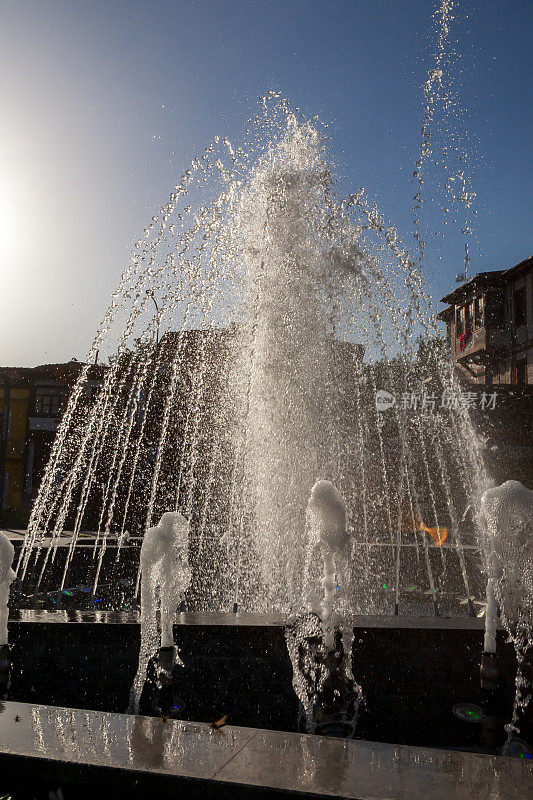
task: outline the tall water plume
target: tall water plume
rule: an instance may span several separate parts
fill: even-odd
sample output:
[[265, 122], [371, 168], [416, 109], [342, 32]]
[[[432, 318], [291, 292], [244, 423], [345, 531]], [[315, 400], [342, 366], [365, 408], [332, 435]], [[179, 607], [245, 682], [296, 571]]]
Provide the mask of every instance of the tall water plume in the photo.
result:
[[[405, 567], [426, 590], [471, 598], [473, 590], [460, 532], [464, 521], [474, 526], [473, 511], [485, 482], [481, 455], [449, 364], [438, 345], [432, 311], [421, 276], [395, 232], [361, 190], [342, 199], [323, 127], [292, 112], [278, 93], [266, 96], [241, 148], [217, 138], [189, 166], [136, 245], [65, 412], [32, 516], [18, 570], [23, 576], [48, 535], [53, 539], [36, 584], [55, 555], [62, 530], [70, 526], [74, 532], [62, 582], [67, 581], [70, 559], [82, 528], [98, 530], [89, 579], [97, 587], [108, 542], [117, 540], [119, 558], [126, 531], [141, 533], [165, 512], [177, 510], [189, 520], [192, 581], [186, 597], [190, 608], [286, 610], [304, 606], [303, 573], [320, 585], [322, 562], [310, 554], [304, 514], [311, 487], [320, 479], [331, 480], [345, 499], [353, 544], [349, 578], [334, 601], [346, 611], [392, 610], [399, 605]], [[450, 538], [439, 550], [419, 525], [448, 527]], [[455, 559], [462, 585], [447, 586], [446, 558]], [[97, 350], [109, 354], [109, 365], [98, 373], [91, 365]], [[391, 398], [388, 409], [375, 402], [378, 390]]]
[[[460, 227], [464, 248], [464, 269], [461, 280], [467, 281], [471, 259], [471, 241], [475, 231], [475, 220], [477, 211], [473, 206], [476, 196], [472, 185], [471, 162], [471, 138], [465, 124], [469, 112], [460, 104], [458, 88], [461, 72], [458, 67], [458, 55], [455, 50], [452, 32], [457, 9], [461, 5], [453, 0], [435, 0], [432, 17], [433, 21], [434, 50], [426, 79], [422, 87], [423, 100], [420, 151], [414, 166], [413, 176], [416, 183], [416, 193], [413, 199], [414, 231], [420, 264], [424, 262], [428, 229], [424, 233], [423, 207], [429, 201], [435, 203], [440, 207], [442, 225], [448, 226], [446, 237], [442, 231], [432, 230], [431, 235], [448, 241], [452, 227]], [[433, 184], [433, 198], [427, 190]]]

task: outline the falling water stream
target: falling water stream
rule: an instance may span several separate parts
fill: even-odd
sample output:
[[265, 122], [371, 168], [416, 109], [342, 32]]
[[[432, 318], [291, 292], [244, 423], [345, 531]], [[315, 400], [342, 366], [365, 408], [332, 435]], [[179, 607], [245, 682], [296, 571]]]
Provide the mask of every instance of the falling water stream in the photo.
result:
[[[148, 661], [158, 647], [172, 646], [172, 614], [180, 598], [195, 610], [277, 612], [293, 619], [286, 638], [294, 669], [294, 685], [312, 731], [317, 699], [334, 672], [349, 696], [341, 715], [353, 729], [363, 691], [351, 674], [352, 614], [463, 612], [483, 588], [469, 556], [485, 541], [484, 562], [489, 579], [489, 643], [494, 637], [496, 599], [521, 661], [531, 643], [531, 594], [508, 593], [519, 555], [502, 551], [501, 497], [485, 494], [485, 520], [474, 513], [488, 484], [479, 443], [451, 365], [442, 347], [423, 277], [425, 247], [420, 220], [426, 163], [434, 156], [436, 111], [449, 115], [455, 106], [448, 75], [453, 0], [442, 0], [435, 15], [438, 32], [436, 54], [425, 84], [421, 151], [415, 166], [414, 230], [418, 254], [412, 259], [395, 230], [362, 188], [343, 197], [325, 126], [292, 110], [279, 91], [267, 93], [238, 146], [218, 136], [191, 162], [135, 244], [63, 416], [32, 514], [17, 568], [18, 578], [30, 577], [35, 592], [57, 554], [64, 530], [72, 530], [60, 588], [66, 587], [79, 535], [89, 529], [96, 534], [86, 582], [96, 594], [111, 549], [118, 564], [130, 534], [144, 536], [136, 587], [142, 594], [143, 638], [131, 705], [137, 710]], [[464, 209], [463, 233], [470, 235], [473, 193], [464, 169], [447, 176], [446, 193]], [[519, 709], [527, 702], [519, 669], [516, 704], [508, 732], [515, 732]], [[460, 140], [451, 146], [462, 165], [468, 160]], [[93, 365], [99, 352], [109, 360], [97, 375]], [[517, 507], [531, 506], [531, 499], [518, 491]], [[531, 578], [528, 554], [520, 587]], [[471, 258], [465, 239], [465, 278]], [[517, 543], [525, 533], [514, 526]]]
[[[307, 562], [306, 510], [310, 489], [319, 479], [330, 480], [344, 498], [353, 551], [343, 603], [353, 613], [386, 612], [402, 606], [402, 564], [425, 564], [427, 592], [444, 591], [449, 557], [457, 561], [464, 586], [454, 594], [471, 598], [460, 521], [485, 484], [481, 455], [449, 363], [435, 344], [437, 331], [421, 274], [395, 232], [362, 190], [341, 198], [324, 126], [295, 114], [277, 92], [267, 94], [240, 148], [217, 138], [192, 162], [135, 247], [63, 417], [32, 515], [18, 570], [22, 576], [50, 537], [37, 585], [54, 556], [66, 525], [74, 530], [63, 574], [64, 586], [80, 531], [98, 530], [88, 583], [97, 589], [108, 543], [118, 544], [118, 560], [126, 531], [141, 533], [169, 510], [181, 512], [190, 524], [189, 552], [192, 576], [187, 598], [191, 608], [294, 612], [304, 606], [304, 578], [320, 581], [320, 558]], [[99, 384], [93, 380], [90, 365], [97, 350], [109, 353], [109, 363]], [[450, 530], [447, 543], [433, 542], [422, 526]], [[159, 313], [153, 316], [152, 298], [156, 298]]]
[[511, 719], [506, 726], [507, 738], [506, 749], [511, 745], [514, 736], [520, 732], [519, 723], [532, 695], [531, 669], [528, 665], [533, 647], [533, 492], [517, 481], [510, 480], [500, 486], [488, 489], [482, 497], [480, 514], [485, 527], [484, 554], [488, 579], [485, 643], [484, 651], [496, 653], [496, 630], [499, 617], [515, 649], [517, 664], [515, 684], [515, 696]]

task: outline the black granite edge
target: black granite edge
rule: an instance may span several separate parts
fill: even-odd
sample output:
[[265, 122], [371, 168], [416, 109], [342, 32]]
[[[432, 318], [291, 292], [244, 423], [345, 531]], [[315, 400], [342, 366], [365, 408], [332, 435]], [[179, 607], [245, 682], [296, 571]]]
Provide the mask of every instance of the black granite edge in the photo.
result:
[[[140, 625], [140, 616], [138, 612], [118, 611], [79, 611], [68, 609], [52, 611], [33, 609], [10, 609], [9, 624], [69, 624]], [[382, 615], [355, 615], [351, 618], [354, 628], [361, 629], [375, 628], [392, 629], [466, 630], [484, 630], [485, 624], [484, 619], [475, 617], [458, 618], [435, 616], [430, 617]], [[291, 618], [277, 614], [218, 612], [184, 612], [175, 615], [174, 626], [208, 627], [212, 626], [233, 627], [286, 627]]]

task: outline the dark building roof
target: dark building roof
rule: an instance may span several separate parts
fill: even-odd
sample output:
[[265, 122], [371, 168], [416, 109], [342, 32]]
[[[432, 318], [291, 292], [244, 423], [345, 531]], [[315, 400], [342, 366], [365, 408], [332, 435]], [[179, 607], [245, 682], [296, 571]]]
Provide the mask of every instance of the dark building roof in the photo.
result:
[[[18, 381], [23, 383], [35, 380], [47, 380], [69, 384], [73, 384], [78, 378], [82, 370], [85, 366], [84, 362], [72, 361], [65, 363], [40, 365], [35, 367], [0, 367], [0, 382], [6, 378], [12, 381]], [[91, 365], [89, 372], [89, 378], [98, 380], [102, 378], [107, 368], [103, 365]]]
[[[525, 269], [533, 265], [533, 256], [530, 256], [511, 268], [505, 269], [495, 270], [479, 273], [469, 281], [459, 286], [440, 300], [440, 302], [455, 305], [476, 289], [493, 288], [503, 286]], [[440, 312], [437, 318], [442, 319], [444, 312]]]
[[494, 270], [492, 271], [479, 273], [467, 282], [459, 286], [440, 300], [440, 302], [450, 304], [455, 304], [460, 301], [474, 290], [484, 288], [500, 286], [502, 283], [502, 277], [506, 271], [504, 270]]
[[446, 322], [452, 322], [454, 318], [454, 312], [453, 307], [449, 306], [440, 312], [436, 315], [439, 320]]
[[514, 266], [504, 271], [504, 277], [507, 279], [514, 277], [520, 272], [529, 267], [533, 267], [533, 255], [525, 259]]

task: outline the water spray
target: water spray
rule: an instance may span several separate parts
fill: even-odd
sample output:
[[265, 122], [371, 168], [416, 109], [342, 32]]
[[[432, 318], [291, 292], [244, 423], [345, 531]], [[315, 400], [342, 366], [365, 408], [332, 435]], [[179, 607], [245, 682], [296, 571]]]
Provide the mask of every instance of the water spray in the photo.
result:
[[0, 531], [0, 697], [4, 696], [7, 690], [11, 665], [9, 644], [8, 643], [8, 607], [10, 587], [16, 575], [12, 568], [14, 556], [14, 547], [3, 531]]
[[174, 667], [183, 665], [173, 639], [173, 618], [181, 598], [189, 585], [191, 577], [188, 559], [189, 522], [178, 512], [165, 512], [158, 525], [150, 528], [146, 531], [141, 548], [140, 560], [141, 584], [141, 642], [138, 668], [132, 689], [132, 705], [134, 712], [138, 713], [140, 696], [146, 677], [146, 670], [149, 662], [158, 652], [158, 663], [156, 684], [166, 698], [173, 685]]
[[496, 633], [499, 617], [514, 645], [517, 661], [516, 689], [511, 720], [505, 727], [507, 738], [503, 752], [512, 756], [515, 750], [522, 752], [524, 743], [515, 748], [519, 731], [519, 720], [531, 697], [531, 656], [533, 641], [533, 493], [517, 481], [508, 481], [500, 486], [486, 490], [481, 501], [481, 516], [485, 524], [484, 552], [487, 578], [487, 605], [485, 625], [484, 649], [481, 665], [481, 683], [490, 707], [484, 716], [488, 744], [494, 744], [495, 734], [495, 699], [501, 683], [496, 644]]
[[323, 595], [320, 602], [313, 601], [310, 608], [286, 628], [286, 640], [293, 667], [293, 684], [305, 715], [307, 730], [323, 735], [347, 738], [354, 735], [362, 692], [353, 675], [351, 665], [353, 630], [351, 621], [343, 619], [335, 610], [335, 596], [340, 574], [343, 583], [348, 581], [348, 566], [351, 552], [350, 539], [347, 529], [346, 508], [342, 496], [331, 481], [319, 480], [313, 486], [307, 507], [307, 525], [310, 539], [308, 548], [321, 554], [323, 565], [322, 589]]

